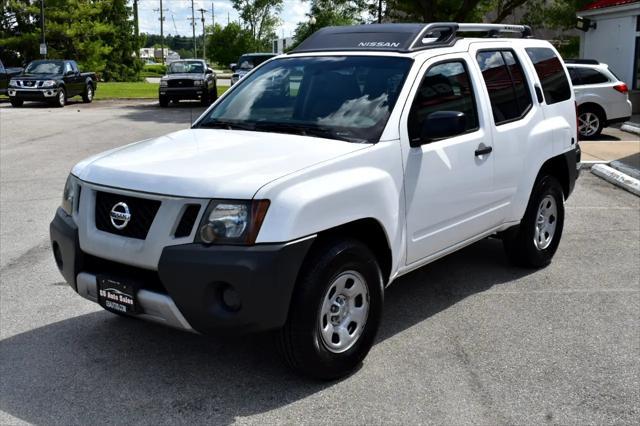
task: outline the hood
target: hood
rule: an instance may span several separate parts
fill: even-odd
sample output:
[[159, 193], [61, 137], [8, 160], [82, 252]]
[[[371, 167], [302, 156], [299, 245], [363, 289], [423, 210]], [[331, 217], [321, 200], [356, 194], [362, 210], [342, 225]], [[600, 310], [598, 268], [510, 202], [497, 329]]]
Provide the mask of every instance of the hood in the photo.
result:
[[166, 80], [181, 79], [188, 79], [199, 80], [204, 79], [205, 74], [203, 73], [176, 73], [172, 74], [168, 74], [162, 78]]
[[96, 184], [138, 191], [185, 197], [211, 198], [251, 199], [260, 187], [280, 177], [328, 160], [371, 146], [367, 144], [361, 144], [311, 137], [272, 133], [217, 129], [187, 129], [156, 138], [115, 149], [86, 160], [75, 166], [72, 173], [84, 181]]

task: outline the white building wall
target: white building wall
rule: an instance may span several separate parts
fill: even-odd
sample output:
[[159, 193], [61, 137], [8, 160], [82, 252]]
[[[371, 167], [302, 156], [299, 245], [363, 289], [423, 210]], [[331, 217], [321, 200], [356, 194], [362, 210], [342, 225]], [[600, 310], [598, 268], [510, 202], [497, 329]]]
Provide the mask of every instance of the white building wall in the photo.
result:
[[596, 25], [596, 29], [592, 28], [580, 35], [580, 58], [593, 59], [608, 64], [615, 74], [631, 88], [633, 87], [636, 37], [636, 26], [637, 18], [640, 13], [640, 2], [623, 6], [606, 8], [588, 11], [578, 12], [577, 15], [592, 20]]
[[627, 16], [623, 17], [593, 19], [597, 24], [597, 29], [591, 29], [587, 32], [581, 35], [581, 57], [589, 59], [596, 59], [601, 62], [608, 64], [615, 74], [630, 87], [632, 87], [633, 77], [633, 70], [635, 50], [636, 26], [636, 16]]

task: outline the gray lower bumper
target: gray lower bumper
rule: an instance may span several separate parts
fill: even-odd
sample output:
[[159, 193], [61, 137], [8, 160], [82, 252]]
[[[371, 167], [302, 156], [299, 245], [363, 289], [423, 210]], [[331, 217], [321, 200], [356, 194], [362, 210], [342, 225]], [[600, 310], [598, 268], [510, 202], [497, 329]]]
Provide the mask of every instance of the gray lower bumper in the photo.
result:
[[[172, 299], [167, 295], [150, 291], [141, 288], [136, 296], [143, 313], [136, 315], [136, 317], [191, 332], [195, 332], [191, 326], [180, 312]], [[95, 275], [82, 272], [77, 275], [76, 281], [77, 283], [77, 292], [83, 297], [98, 304], [97, 285], [97, 279]]]

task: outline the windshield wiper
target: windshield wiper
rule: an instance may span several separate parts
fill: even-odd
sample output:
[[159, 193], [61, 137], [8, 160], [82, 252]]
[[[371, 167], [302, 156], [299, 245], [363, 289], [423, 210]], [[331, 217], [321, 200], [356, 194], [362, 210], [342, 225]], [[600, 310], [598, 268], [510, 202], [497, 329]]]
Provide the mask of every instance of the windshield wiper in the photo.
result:
[[255, 130], [262, 131], [269, 131], [296, 134], [306, 136], [317, 137], [331, 139], [336, 139], [349, 142], [368, 142], [360, 138], [356, 138], [343, 134], [345, 133], [333, 128], [314, 125], [297, 124], [289, 123], [265, 122], [255, 122]]
[[221, 120], [214, 120], [210, 121], [204, 122], [198, 124], [196, 128], [214, 128], [230, 130], [255, 130], [255, 126], [243, 123]]

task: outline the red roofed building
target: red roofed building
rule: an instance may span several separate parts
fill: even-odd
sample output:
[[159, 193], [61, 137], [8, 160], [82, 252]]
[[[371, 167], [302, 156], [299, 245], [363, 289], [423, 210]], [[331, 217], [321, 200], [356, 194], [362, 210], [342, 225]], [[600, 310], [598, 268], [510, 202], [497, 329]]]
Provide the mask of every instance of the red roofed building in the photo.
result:
[[578, 17], [588, 20], [586, 30], [580, 34], [580, 58], [595, 59], [601, 62], [608, 64], [611, 70], [632, 89], [631, 98], [636, 114], [640, 108], [640, 0], [598, 0], [588, 4], [576, 13]]

